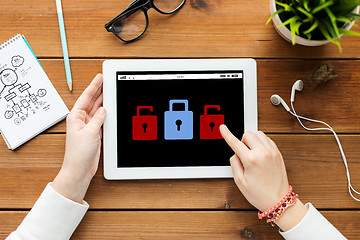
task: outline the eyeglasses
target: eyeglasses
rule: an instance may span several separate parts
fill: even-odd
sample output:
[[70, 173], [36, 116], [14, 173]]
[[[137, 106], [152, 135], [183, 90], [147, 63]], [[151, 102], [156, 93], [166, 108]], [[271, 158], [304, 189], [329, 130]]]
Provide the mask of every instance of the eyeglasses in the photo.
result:
[[154, 8], [158, 12], [162, 14], [171, 14], [179, 10], [184, 4], [187, 0], [135, 0], [121, 13], [105, 25], [106, 30], [113, 33], [117, 37], [121, 40], [125, 42], [130, 42], [135, 40], [141, 37], [146, 31], [148, 27], [148, 21], [149, 23], [147, 12], [150, 8]]

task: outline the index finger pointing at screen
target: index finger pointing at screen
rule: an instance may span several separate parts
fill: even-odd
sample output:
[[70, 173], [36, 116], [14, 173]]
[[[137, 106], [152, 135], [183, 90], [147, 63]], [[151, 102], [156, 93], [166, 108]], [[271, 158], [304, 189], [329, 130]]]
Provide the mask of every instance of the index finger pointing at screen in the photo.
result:
[[221, 134], [227, 143], [235, 153], [238, 157], [239, 156], [241, 160], [249, 150], [250, 151], [246, 145], [233, 135], [227, 127], [226, 125], [222, 125], [221, 124], [220, 129]]

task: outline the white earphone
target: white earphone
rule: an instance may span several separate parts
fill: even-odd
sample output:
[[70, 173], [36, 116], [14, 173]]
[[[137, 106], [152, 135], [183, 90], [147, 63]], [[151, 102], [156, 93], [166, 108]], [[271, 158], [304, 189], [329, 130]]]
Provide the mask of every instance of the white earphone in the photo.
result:
[[[297, 80], [292, 86], [290, 102], [291, 106], [291, 110], [289, 107], [283, 99], [278, 95], [272, 95], [270, 100], [273, 105], [279, 105], [281, 104], [287, 112], [288, 112], [295, 117], [303, 128], [309, 131], [326, 130], [331, 131], [333, 134], [336, 140], [346, 169], [346, 173], [348, 182], [348, 189], [349, 193], [353, 199], [360, 202], [360, 199], [355, 197], [353, 193], [360, 195], [360, 192], [356, 191], [351, 184], [350, 175], [349, 171], [346, 157], [339, 139], [336, 133], [330, 125], [322, 121], [312, 119], [301, 116], [297, 114], [294, 108], [295, 93], [296, 91], [300, 91], [302, 90], [304, 85], [302, 80]], [[326, 128], [309, 128], [305, 126], [301, 120], [301, 119], [304, 120], [318, 123], [322, 124], [326, 126]]]

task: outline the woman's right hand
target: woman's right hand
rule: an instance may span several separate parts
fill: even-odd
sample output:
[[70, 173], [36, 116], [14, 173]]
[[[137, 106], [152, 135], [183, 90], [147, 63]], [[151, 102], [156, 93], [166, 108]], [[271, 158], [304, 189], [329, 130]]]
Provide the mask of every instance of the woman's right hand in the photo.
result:
[[[234, 136], [225, 125], [221, 125], [220, 131], [227, 144], [231, 147], [235, 154], [230, 159], [235, 182], [239, 189], [247, 200], [256, 208], [262, 212], [266, 211], [278, 203], [287, 193], [289, 186], [286, 170], [283, 158], [278, 148], [274, 142], [261, 131], [255, 132], [246, 132], [241, 141]], [[290, 229], [303, 218], [307, 210], [305, 206], [298, 200], [295, 205], [286, 210], [284, 214], [276, 223], [285, 231]], [[291, 217], [298, 220], [293, 223], [286, 220], [284, 225], [281, 220], [286, 219], [287, 212], [292, 213], [296, 209], [296, 216]]]

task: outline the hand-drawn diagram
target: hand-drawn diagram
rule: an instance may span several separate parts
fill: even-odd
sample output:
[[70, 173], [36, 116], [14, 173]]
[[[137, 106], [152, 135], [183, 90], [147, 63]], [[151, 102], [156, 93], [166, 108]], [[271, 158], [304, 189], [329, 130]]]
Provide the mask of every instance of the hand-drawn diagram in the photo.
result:
[[24, 62], [24, 58], [19, 55], [15, 56], [13, 56], [11, 62], [12, 66], [16, 68], [21, 66]]
[[2, 109], [5, 119], [10, 120], [14, 118], [14, 124], [19, 125], [28, 118], [29, 118], [29, 114], [34, 114], [41, 109], [45, 110], [50, 108], [49, 107], [46, 101], [41, 100], [47, 93], [46, 89], [40, 89], [32, 91], [30, 83], [20, 83], [17, 71], [20, 66], [22, 66], [25, 60], [22, 56], [18, 55], [12, 57], [11, 62], [13, 68], [6, 68], [0, 71], [0, 82], [5, 86], [1, 87], [0, 85], [0, 101], [3, 97], [6, 102], [6, 109]]

